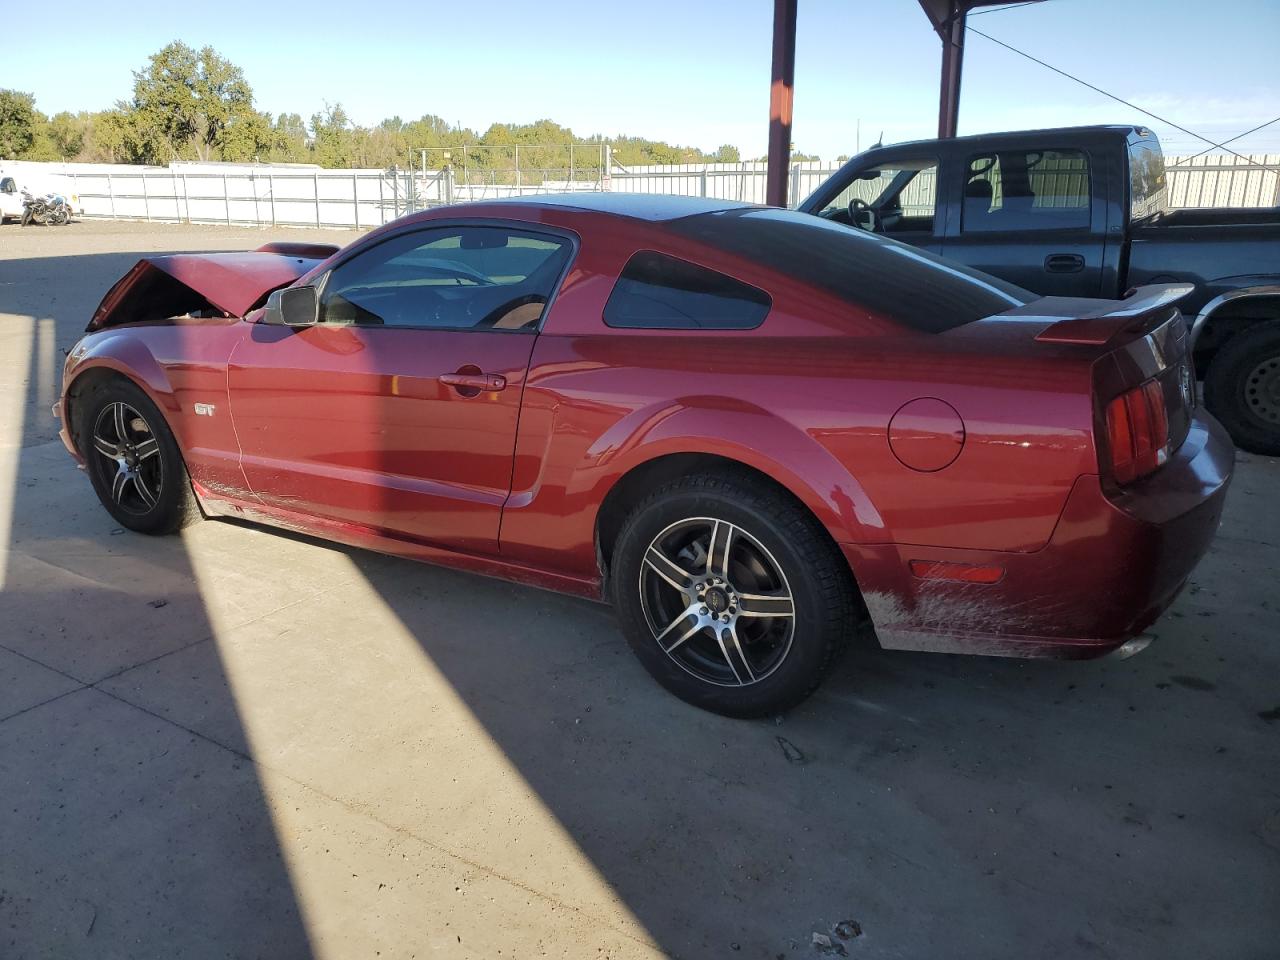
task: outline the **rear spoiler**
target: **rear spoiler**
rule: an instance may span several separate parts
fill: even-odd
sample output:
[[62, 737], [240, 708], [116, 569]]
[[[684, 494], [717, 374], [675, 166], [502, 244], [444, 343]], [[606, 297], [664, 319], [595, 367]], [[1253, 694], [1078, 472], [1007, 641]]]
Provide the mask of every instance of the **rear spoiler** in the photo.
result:
[[1048, 343], [1092, 345], [1105, 345], [1122, 332], [1137, 332], [1150, 322], [1154, 316], [1167, 310], [1194, 290], [1194, 285], [1186, 283], [1148, 285], [1137, 288], [1124, 300], [1051, 324], [1035, 337], [1036, 341]]

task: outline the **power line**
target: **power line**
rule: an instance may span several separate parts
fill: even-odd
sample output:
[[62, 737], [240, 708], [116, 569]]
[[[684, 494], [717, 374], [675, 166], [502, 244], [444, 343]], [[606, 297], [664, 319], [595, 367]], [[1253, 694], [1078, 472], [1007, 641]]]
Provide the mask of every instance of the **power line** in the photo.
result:
[[1004, 12], [1015, 9], [1043, 2], [1043, 0], [1024, 0], [1024, 2], [1014, 3], [1010, 5], [969, 12], [965, 15], [969, 18], [992, 13]]
[[[1256, 126], [1245, 132], [1223, 141], [1223, 145], [1233, 142], [1256, 132], [1274, 124], [1280, 121], [1280, 116], [1279, 116]], [[1173, 166], [1179, 166], [1207, 153], [1213, 148], [1206, 148], [1191, 156], [1180, 158]]]
[[1155, 119], [1214, 147], [1225, 150], [1229, 153], [1257, 166], [1266, 166], [1257, 163], [1250, 158], [1226, 147], [1205, 136], [1199, 134], [1088, 82], [972, 27], [968, 27], [969, 31], [983, 37], [988, 40], [1039, 65], [1137, 111]]

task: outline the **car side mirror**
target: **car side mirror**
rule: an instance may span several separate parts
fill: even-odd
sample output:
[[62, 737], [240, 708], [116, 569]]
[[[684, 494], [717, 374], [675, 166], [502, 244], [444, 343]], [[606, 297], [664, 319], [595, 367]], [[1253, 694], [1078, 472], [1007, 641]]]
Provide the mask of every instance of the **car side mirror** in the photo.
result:
[[315, 325], [318, 321], [318, 304], [316, 288], [312, 286], [281, 288], [269, 294], [263, 317], [263, 323], [295, 327], [303, 327]]

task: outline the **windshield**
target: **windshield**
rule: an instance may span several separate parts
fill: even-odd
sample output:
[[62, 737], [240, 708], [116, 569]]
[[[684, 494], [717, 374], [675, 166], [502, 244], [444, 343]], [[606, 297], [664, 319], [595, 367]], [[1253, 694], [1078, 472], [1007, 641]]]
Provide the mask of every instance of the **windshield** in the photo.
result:
[[672, 222], [671, 229], [836, 295], [847, 302], [884, 315], [903, 326], [923, 332], [937, 333], [1020, 306], [1037, 298], [1034, 294], [997, 278], [890, 239], [809, 215], [787, 210], [754, 208], [697, 215]]

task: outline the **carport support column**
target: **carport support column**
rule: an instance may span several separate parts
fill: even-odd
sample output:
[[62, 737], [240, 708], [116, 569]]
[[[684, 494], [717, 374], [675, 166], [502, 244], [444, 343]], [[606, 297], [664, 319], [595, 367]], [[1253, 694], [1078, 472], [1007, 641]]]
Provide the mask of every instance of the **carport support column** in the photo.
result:
[[942, 44], [942, 56], [938, 138], [952, 138], [957, 135], [966, 21], [966, 13], [954, 6], [947, 20], [937, 28]]
[[794, 89], [795, 42], [798, 0], [775, 0], [773, 42], [768, 158], [766, 182], [766, 204], [781, 207], [786, 206]]

